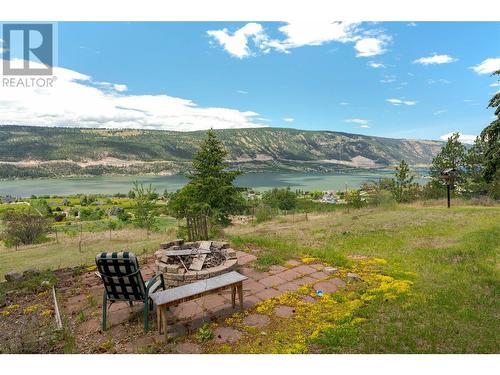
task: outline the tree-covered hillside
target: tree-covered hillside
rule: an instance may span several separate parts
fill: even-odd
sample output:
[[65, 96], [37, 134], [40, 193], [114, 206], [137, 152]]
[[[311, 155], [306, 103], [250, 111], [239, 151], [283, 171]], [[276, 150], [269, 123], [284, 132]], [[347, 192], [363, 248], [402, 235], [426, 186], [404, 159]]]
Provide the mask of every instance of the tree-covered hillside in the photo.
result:
[[[121, 130], [11, 126], [0, 126], [0, 178], [49, 176], [56, 175], [130, 173], [176, 173], [184, 170], [206, 132], [179, 132], [148, 130]], [[217, 135], [228, 149], [230, 162], [245, 170], [269, 170], [312, 171], [332, 170], [344, 167], [380, 167], [393, 165], [403, 159], [414, 165], [429, 164], [441, 147], [441, 142], [392, 139], [326, 131], [308, 131], [278, 128], [216, 130]]]

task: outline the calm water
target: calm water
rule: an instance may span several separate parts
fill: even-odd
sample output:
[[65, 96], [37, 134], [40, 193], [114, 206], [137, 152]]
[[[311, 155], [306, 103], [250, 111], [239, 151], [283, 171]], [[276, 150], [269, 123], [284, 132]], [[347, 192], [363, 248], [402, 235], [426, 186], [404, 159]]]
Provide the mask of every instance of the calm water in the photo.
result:
[[[186, 183], [187, 179], [183, 176], [114, 176], [78, 178], [44, 179], [0, 181], [0, 196], [11, 195], [17, 197], [28, 197], [32, 195], [67, 195], [79, 193], [91, 194], [96, 193], [110, 194], [115, 193], [127, 193], [131, 188], [134, 181], [153, 185], [161, 194], [166, 188], [170, 193], [180, 188]], [[251, 173], [238, 177], [236, 185], [249, 187], [259, 190], [265, 190], [274, 187], [289, 187], [293, 190], [298, 189], [307, 191], [322, 190], [337, 190], [346, 188], [346, 184], [349, 189], [359, 187], [363, 182], [388, 175], [392, 171], [380, 171], [366, 174], [336, 174], [304, 173]]]

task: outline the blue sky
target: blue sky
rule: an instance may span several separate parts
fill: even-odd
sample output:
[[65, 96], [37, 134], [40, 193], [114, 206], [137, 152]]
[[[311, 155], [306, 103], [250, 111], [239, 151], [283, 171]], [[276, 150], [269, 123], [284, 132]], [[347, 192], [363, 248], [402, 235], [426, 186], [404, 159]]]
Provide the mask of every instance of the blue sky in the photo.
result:
[[[79, 107], [65, 99], [58, 101], [61, 108], [55, 108], [57, 120], [50, 125], [66, 126], [137, 127], [182, 130], [222, 127], [266, 126], [338, 131], [399, 138], [438, 139], [454, 130], [467, 135], [476, 135], [491, 121], [493, 113], [485, 108], [489, 99], [498, 89], [498, 80], [490, 76], [491, 69], [500, 69], [500, 23], [407, 23], [375, 23], [318, 25], [258, 22], [178, 23], [58, 23], [58, 64], [63, 70], [54, 74], [65, 79], [65, 96], [74, 89]], [[37, 125], [43, 125], [43, 118], [54, 119], [54, 112], [37, 116]], [[169, 102], [162, 105], [162, 97], [167, 95]], [[3, 123], [9, 120], [4, 113], [0, 118]], [[57, 97], [47, 97], [45, 101], [56, 101]], [[148, 120], [141, 119], [142, 114], [147, 114]]]

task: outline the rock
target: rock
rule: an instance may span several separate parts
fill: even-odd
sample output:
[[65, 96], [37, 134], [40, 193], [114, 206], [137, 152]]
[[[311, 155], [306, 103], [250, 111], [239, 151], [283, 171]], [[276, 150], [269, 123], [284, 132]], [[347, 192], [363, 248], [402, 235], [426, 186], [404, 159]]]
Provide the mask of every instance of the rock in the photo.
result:
[[49, 286], [51, 285], [50, 282], [51, 281], [45, 280], [43, 282], [42, 280], [41, 286]]
[[166, 249], [171, 247], [174, 246], [181, 246], [184, 242], [184, 240], [182, 239], [177, 239], [172, 241], [160, 244], [160, 248], [162, 249]]
[[358, 274], [350, 272], [348, 273], [347, 274], [348, 281], [361, 281], [361, 277]]
[[266, 326], [270, 323], [270, 319], [267, 315], [261, 314], [251, 314], [249, 315], [243, 319], [243, 324], [244, 324], [248, 326], [257, 327], [261, 328]]
[[274, 314], [279, 317], [283, 318], [287, 318], [292, 316], [295, 313], [295, 309], [292, 307], [284, 305], [279, 305], [274, 308]]
[[31, 268], [33, 269], [28, 269], [23, 272], [23, 278], [29, 278], [40, 275], [40, 271], [36, 270], [38, 269]]
[[323, 268], [323, 272], [328, 273], [326, 274], [331, 274], [339, 272], [338, 271], [338, 269], [334, 267], [328, 267], [330, 266]]
[[169, 273], [177, 274], [179, 269], [181, 266], [177, 264], [168, 264], [166, 267], [166, 272]]
[[229, 248], [229, 243], [227, 242], [217, 241], [213, 241], [212, 244], [212, 246], [218, 249], [225, 249]]
[[316, 292], [320, 291], [324, 293], [334, 293], [338, 291], [339, 287], [339, 286], [336, 282], [332, 282], [332, 281], [327, 280], [325, 281], [320, 281], [315, 284], [314, 285], [314, 289]]
[[238, 330], [228, 327], [220, 327], [215, 330], [214, 335], [214, 341], [217, 343], [232, 343], [237, 341], [241, 338], [241, 334]]
[[197, 344], [192, 342], [185, 342], [177, 345], [174, 349], [176, 353], [183, 354], [201, 354], [202, 352], [201, 346]]
[[230, 259], [235, 259], [237, 258], [236, 251], [233, 249], [229, 249], [231, 248], [227, 249], [227, 258]]
[[23, 279], [23, 275], [17, 272], [9, 272], [4, 275], [6, 282], [12, 282], [19, 281]]

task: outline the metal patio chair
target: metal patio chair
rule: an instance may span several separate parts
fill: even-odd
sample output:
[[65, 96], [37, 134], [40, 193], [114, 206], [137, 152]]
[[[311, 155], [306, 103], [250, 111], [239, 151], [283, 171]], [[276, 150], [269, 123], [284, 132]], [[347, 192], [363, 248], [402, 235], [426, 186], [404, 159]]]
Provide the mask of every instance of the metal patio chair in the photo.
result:
[[161, 289], [165, 289], [164, 279], [162, 274], [157, 275], [145, 283], [139, 269], [137, 257], [131, 252], [123, 251], [125, 252], [103, 252], [97, 255], [96, 260], [97, 269], [103, 281], [105, 289], [103, 294], [102, 329], [106, 330], [107, 313], [108, 303], [121, 302], [129, 302], [131, 307], [135, 301], [139, 301], [144, 303], [143, 319], [144, 319], [144, 331], [147, 332], [149, 328], [149, 313], [153, 303], [149, 296], [153, 293]]

